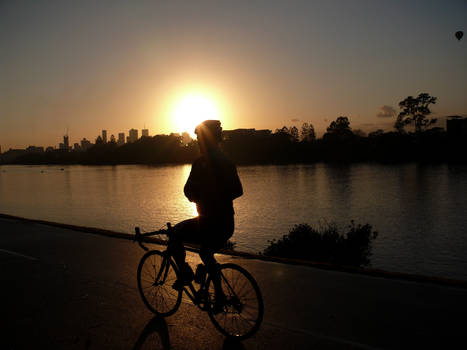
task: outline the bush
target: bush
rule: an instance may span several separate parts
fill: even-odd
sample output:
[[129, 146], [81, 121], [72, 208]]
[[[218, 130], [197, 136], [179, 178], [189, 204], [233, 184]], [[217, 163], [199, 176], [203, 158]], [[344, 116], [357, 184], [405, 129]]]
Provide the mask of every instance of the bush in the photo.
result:
[[344, 265], [359, 266], [366, 266], [370, 265], [371, 248], [371, 243], [377, 236], [377, 232], [372, 230], [372, 226], [368, 224], [362, 225], [355, 225], [354, 221], [351, 221], [344, 234], [340, 234], [335, 224], [327, 224], [316, 229], [307, 224], [300, 224], [295, 226], [289, 233], [278, 240], [269, 241], [269, 246], [263, 251], [263, 255], [332, 263]]

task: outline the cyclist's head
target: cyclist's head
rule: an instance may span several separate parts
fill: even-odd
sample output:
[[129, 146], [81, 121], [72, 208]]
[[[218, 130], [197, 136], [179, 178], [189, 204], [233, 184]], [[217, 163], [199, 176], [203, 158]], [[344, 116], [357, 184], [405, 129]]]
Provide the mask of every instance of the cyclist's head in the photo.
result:
[[196, 133], [201, 148], [210, 149], [218, 146], [219, 143], [222, 139], [222, 129], [221, 124], [219, 120], [206, 120], [197, 126], [195, 130], [195, 135]]

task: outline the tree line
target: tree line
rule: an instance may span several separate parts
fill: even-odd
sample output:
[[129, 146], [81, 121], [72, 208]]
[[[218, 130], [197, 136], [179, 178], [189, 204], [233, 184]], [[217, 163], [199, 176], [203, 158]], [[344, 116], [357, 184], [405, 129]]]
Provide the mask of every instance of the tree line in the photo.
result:
[[[314, 127], [311, 123], [303, 123], [301, 127], [293, 126], [289, 127], [285, 126], [272, 132], [249, 130], [224, 131], [223, 151], [237, 164], [273, 164], [327, 162], [349, 162], [364, 161], [395, 162], [418, 161], [433, 162], [444, 161], [467, 162], [467, 141], [461, 138], [451, 138], [443, 128], [431, 127], [437, 120], [427, 118], [431, 114], [430, 105], [436, 103], [436, 98], [424, 93], [415, 98], [410, 96], [399, 103], [401, 110], [394, 124], [395, 131], [377, 130], [366, 135], [358, 130], [352, 130], [348, 117], [340, 116], [327, 127], [326, 132], [321, 138], [317, 138]], [[137, 141], [119, 146], [114, 142], [106, 143], [98, 142], [85, 152], [47, 152], [39, 154], [26, 154], [16, 159], [15, 163], [28, 164], [148, 164], [191, 163], [200, 155], [196, 141], [185, 144], [182, 137], [175, 135], [158, 135], [153, 137], [143, 137]], [[406, 131], [411, 126], [414, 131]]]

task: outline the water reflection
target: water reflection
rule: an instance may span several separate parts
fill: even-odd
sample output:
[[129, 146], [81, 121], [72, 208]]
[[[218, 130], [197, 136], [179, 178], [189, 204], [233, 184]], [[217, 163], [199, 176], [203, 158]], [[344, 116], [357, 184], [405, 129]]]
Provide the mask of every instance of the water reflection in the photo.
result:
[[[343, 227], [353, 219], [358, 223], [369, 223], [380, 233], [374, 244], [372, 263], [374, 267], [392, 270], [462, 278], [467, 278], [467, 241], [464, 236], [467, 225], [467, 166], [405, 164], [401, 165], [356, 164], [339, 166], [320, 163], [311, 165], [271, 166], [249, 166], [237, 168], [244, 187], [244, 196], [234, 201], [236, 216], [236, 232], [233, 237], [238, 250], [257, 252], [265, 248], [268, 240], [279, 238], [298, 223], [316, 224], [322, 221], [332, 221]], [[184, 198], [183, 187], [190, 172], [190, 165], [153, 167], [120, 165], [122, 166], [66, 166], [63, 171], [54, 166], [0, 166], [0, 213], [108, 229], [131, 233], [135, 225], [146, 231], [159, 228], [169, 221], [175, 223], [197, 215], [195, 205]]]

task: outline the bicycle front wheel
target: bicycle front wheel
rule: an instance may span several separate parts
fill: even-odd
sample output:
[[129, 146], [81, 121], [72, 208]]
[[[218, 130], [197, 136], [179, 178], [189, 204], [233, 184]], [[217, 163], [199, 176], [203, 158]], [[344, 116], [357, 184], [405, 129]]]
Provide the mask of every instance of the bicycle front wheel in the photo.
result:
[[154, 313], [164, 317], [169, 316], [176, 312], [181, 303], [182, 291], [177, 291], [172, 288], [173, 283], [178, 279], [178, 271], [172, 259], [157, 250], [153, 250], [146, 253], [142, 258], [138, 266], [137, 275], [138, 288], [143, 301], [147, 308]]
[[[225, 304], [221, 312], [215, 313], [209, 307], [208, 312], [209, 316], [215, 327], [225, 336], [235, 338], [239, 340], [245, 339], [253, 335], [259, 328], [263, 318], [264, 308], [262, 296], [259, 288], [256, 282], [249, 272], [237, 265], [229, 263], [220, 265], [220, 274], [222, 290], [226, 298]], [[215, 293], [213, 281], [209, 276], [207, 283], [207, 289], [209, 292], [209, 303], [213, 306], [215, 298]]]

